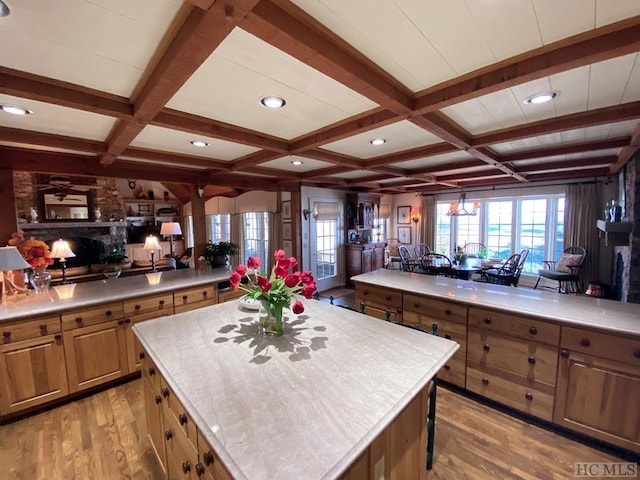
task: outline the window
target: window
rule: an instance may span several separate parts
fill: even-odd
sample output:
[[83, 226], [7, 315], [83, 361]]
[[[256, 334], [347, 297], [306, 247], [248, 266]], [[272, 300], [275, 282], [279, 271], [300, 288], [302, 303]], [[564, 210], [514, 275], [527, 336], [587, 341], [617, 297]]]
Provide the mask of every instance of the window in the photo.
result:
[[217, 215], [207, 215], [207, 237], [211, 242], [216, 243], [223, 241], [230, 241], [230, 214], [221, 214]]
[[316, 276], [318, 280], [338, 275], [337, 274], [337, 220], [328, 220], [317, 220], [316, 223], [317, 267], [317, 271]]
[[267, 262], [271, 259], [271, 255], [268, 251], [269, 225], [269, 217], [267, 212], [251, 212], [242, 214], [242, 220], [244, 227], [244, 241], [242, 251], [242, 257], [244, 261], [250, 256], [256, 256], [262, 259], [263, 263], [263, 269], [267, 271]]
[[466, 243], [479, 242], [487, 245], [490, 255], [505, 258], [524, 249], [530, 250], [523, 271], [527, 273], [535, 273], [544, 266], [543, 261], [558, 258], [563, 249], [564, 231], [564, 215], [565, 203], [563, 194], [541, 196], [527, 196], [479, 200], [480, 206], [479, 214], [475, 216], [446, 216], [450, 202], [437, 202], [435, 249], [441, 253], [452, 253], [456, 246], [462, 246]]

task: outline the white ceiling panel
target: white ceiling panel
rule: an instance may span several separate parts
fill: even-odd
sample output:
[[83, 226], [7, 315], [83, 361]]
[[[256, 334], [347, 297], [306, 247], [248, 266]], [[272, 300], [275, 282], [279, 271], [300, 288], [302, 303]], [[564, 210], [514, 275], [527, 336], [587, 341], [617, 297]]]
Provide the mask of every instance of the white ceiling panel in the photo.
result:
[[[311, 171], [323, 168], [332, 167], [336, 165], [330, 163], [305, 157], [295, 156], [287, 156], [260, 164], [261, 167], [274, 168], [284, 170], [290, 173], [299, 173]], [[293, 165], [292, 162], [296, 160], [302, 161], [303, 165]]]
[[[281, 138], [290, 139], [376, 107], [373, 102], [250, 34], [240, 29], [235, 29], [220, 46], [173, 97], [168, 105], [173, 108], [270, 134]], [[284, 98], [287, 103], [282, 109], [266, 109], [258, 101], [267, 94]]]
[[[638, 55], [636, 53], [628, 55], [592, 65], [591, 70], [589, 90], [589, 110], [620, 104], [631, 76], [635, 61]], [[640, 97], [629, 99], [629, 101], [640, 100]]]
[[640, 14], [640, 3], [636, 0], [596, 0], [596, 18], [595, 27], [600, 27], [619, 20]]
[[622, 103], [626, 103], [640, 99], [640, 54], [636, 53], [632, 70], [626, 87], [622, 99]]
[[50, 104], [28, 99], [18, 98], [13, 96], [0, 94], [0, 104], [15, 104], [32, 111], [31, 115], [19, 116], [13, 115], [0, 111], [0, 126], [22, 129], [93, 140], [104, 141], [115, 122], [115, 118], [102, 115]]
[[474, 157], [466, 152], [460, 151], [437, 155], [436, 155], [419, 159], [405, 161], [393, 164], [394, 167], [410, 169], [424, 168], [431, 166], [457, 162], [473, 159]]
[[[160, 127], [147, 125], [131, 144], [134, 147], [146, 148], [156, 150], [165, 150], [171, 152], [208, 158], [219, 160], [232, 160], [259, 150], [256, 148], [227, 141]], [[203, 140], [210, 144], [208, 147], [195, 147], [189, 143], [193, 140]]]
[[134, 88], [179, 8], [182, 3], [174, 0], [100, 1], [58, 0], [54, 1], [22, 0], [12, 4], [11, 15], [0, 22], [0, 44], [12, 47], [0, 49], [0, 65], [128, 97]]
[[595, 20], [595, 0], [533, 0], [533, 6], [538, 23], [543, 44], [547, 44], [589, 29], [594, 28]]
[[[344, 139], [321, 146], [324, 149], [359, 158], [367, 159], [400, 151], [441, 142], [441, 139], [408, 121], [401, 121]], [[370, 141], [378, 138], [387, 140], [385, 144], [377, 146], [372, 145]]]

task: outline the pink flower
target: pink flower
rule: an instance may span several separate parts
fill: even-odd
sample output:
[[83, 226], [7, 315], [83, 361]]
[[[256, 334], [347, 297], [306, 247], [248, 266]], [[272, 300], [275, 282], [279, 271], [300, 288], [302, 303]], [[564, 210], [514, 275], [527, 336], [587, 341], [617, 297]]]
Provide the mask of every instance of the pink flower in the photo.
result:
[[285, 258], [285, 254], [284, 250], [280, 249], [275, 251], [274, 256], [277, 261], [283, 260]]
[[308, 299], [312, 298], [312, 297], [316, 290], [316, 284], [312, 282], [312, 283], [306, 285], [302, 288], [300, 292], [304, 297]]
[[260, 258], [256, 257], [248, 257], [247, 262], [247, 267], [250, 269], [254, 269], [254, 270], [259, 268], [261, 264], [261, 262]]
[[236, 267], [236, 271], [240, 276], [244, 276], [245, 275], [247, 271], [247, 267], [245, 265], [241, 264], [240, 264]]
[[276, 277], [277, 278], [283, 278], [287, 277], [288, 273], [288, 269], [280, 266], [274, 266], [273, 270]]
[[229, 278], [230, 283], [233, 290], [237, 289], [241, 281], [241, 275], [236, 271], [231, 274]]
[[297, 259], [295, 257], [291, 257], [287, 260], [289, 260], [289, 265], [291, 268], [295, 268], [298, 264]]
[[314, 281], [313, 277], [310, 271], [303, 271], [301, 275], [301, 279], [302, 283], [306, 285], [307, 284]]
[[257, 279], [258, 286], [260, 287], [263, 293], [266, 293], [271, 289], [272, 283], [268, 281], [265, 277], [258, 276]]
[[298, 271], [294, 273], [290, 274], [285, 277], [285, 285], [290, 288], [292, 288], [296, 286], [300, 283], [300, 279]]
[[293, 303], [292, 308], [292, 312], [295, 314], [300, 314], [304, 312], [304, 307], [302, 303], [303, 302], [297, 301]]

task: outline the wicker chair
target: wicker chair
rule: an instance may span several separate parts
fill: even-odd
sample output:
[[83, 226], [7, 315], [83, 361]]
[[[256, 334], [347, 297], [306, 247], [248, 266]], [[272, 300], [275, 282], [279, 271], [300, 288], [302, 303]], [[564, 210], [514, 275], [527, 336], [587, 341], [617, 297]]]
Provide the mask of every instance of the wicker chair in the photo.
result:
[[415, 257], [419, 259], [420, 258], [427, 254], [431, 253], [431, 249], [424, 243], [419, 243], [414, 246]]
[[401, 264], [401, 260], [400, 256], [398, 252], [398, 248], [401, 244], [400, 240], [396, 238], [389, 238], [386, 240], [385, 253], [385, 268], [391, 268], [394, 262], [395, 263]]
[[567, 289], [562, 289], [562, 282], [569, 284], [571, 290], [575, 293], [579, 293], [580, 289], [579, 281], [580, 279], [580, 274], [587, 252], [583, 247], [573, 246], [565, 249], [558, 261], [544, 261], [545, 269], [538, 270], [538, 278], [534, 287], [536, 289], [541, 278], [545, 278], [559, 282], [558, 283], [557, 293], [567, 293]]
[[450, 259], [445, 255], [434, 253], [430, 253], [420, 257], [420, 263], [423, 273], [431, 275], [437, 275], [452, 276], [452, 264]]
[[486, 251], [486, 247], [484, 244], [480, 243], [468, 243], [464, 245], [463, 250], [464, 254], [468, 257], [477, 257], [479, 252], [484, 251]]
[[[488, 283], [510, 286], [517, 286], [517, 285], [524, 262], [522, 258], [523, 254], [522, 253], [515, 254], [508, 258], [500, 268], [488, 270], [483, 273], [483, 277], [479, 280]], [[528, 250], [523, 250], [525, 258], [528, 254]]]

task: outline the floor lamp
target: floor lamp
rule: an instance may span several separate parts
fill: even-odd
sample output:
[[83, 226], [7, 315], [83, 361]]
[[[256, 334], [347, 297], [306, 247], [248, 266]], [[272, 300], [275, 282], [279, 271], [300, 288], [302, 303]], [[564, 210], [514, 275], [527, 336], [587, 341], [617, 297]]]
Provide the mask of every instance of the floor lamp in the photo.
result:
[[151, 258], [152, 267], [152, 271], [155, 272], [156, 268], [154, 256], [157, 251], [161, 250], [161, 248], [156, 237], [150, 234], [146, 239], [143, 249], [150, 252]]
[[170, 248], [170, 256], [172, 259], [174, 255], [173, 250], [174, 235], [182, 235], [181, 226], [180, 228], [180, 223], [176, 222], [164, 222], [161, 226], [160, 234], [165, 237], [169, 236]]

